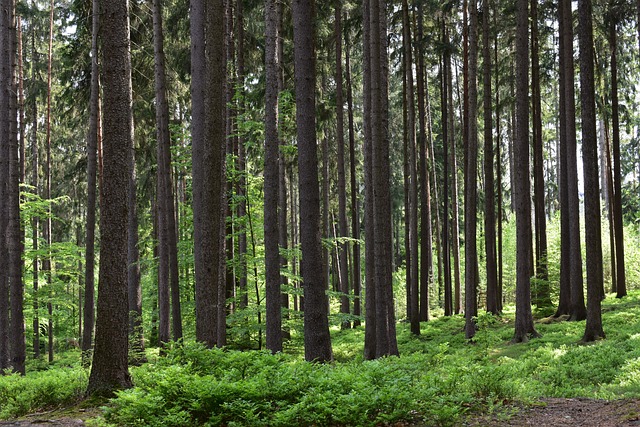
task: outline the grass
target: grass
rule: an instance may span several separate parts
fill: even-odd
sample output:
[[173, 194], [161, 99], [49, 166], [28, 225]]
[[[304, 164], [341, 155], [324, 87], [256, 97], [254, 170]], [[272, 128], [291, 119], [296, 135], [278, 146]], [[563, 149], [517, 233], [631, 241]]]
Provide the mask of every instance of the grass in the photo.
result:
[[[422, 324], [420, 337], [412, 336], [404, 323], [398, 324], [398, 339], [401, 356], [372, 361], [362, 361], [364, 330], [331, 329], [335, 362], [330, 364], [305, 363], [300, 355], [301, 337], [294, 333], [287, 349], [298, 349], [286, 354], [271, 355], [266, 352], [243, 352], [227, 350], [208, 350], [192, 342], [177, 346], [164, 358], [151, 357], [152, 363], [131, 369], [136, 387], [120, 393], [104, 407], [103, 415], [93, 420], [94, 426], [219, 426], [371, 426], [397, 422], [406, 422], [435, 426], [458, 425], [467, 414], [474, 411], [492, 411], [512, 402], [532, 403], [543, 397], [585, 397], [609, 399], [640, 397], [640, 292], [634, 291], [622, 301], [610, 296], [603, 303], [603, 320], [607, 339], [589, 344], [580, 344], [585, 322], [537, 322], [536, 327], [543, 337], [521, 344], [509, 344], [513, 334], [513, 311], [499, 318], [484, 314], [478, 316], [479, 330], [473, 343], [465, 342], [463, 331], [464, 320], [461, 316], [443, 317]], [[44, 409], [70, 405], [82, 398], [88, 372], [70, 362], [80, 355], [70, 355], [63, 365], [30, 373], [23, 378], [11, 374], [0, 378], [0, 420]]]

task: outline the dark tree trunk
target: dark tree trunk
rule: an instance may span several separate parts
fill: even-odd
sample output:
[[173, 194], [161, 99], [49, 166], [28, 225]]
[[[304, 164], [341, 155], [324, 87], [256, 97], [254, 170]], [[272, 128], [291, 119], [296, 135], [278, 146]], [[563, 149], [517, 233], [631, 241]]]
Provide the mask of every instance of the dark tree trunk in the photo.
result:
[[[357, 186], [356, 171], [357, 167], [355, 133], [353, 103], [353, 93], [351, 75], [349, 33], [347, 30], [345, 44], [345, 74], [347, 89], [348, 121], [349, 131], [349, 143], [351, 198], [351, 218], [352, 238], [355, 240], [353, 244], [352, 279], [354, 294], [353, 313], [356, 317], [361, 315], [361, 249], [359, 241], [360, 237], [360, 205], [358, 195], [359, 191]], [[361, 322], [357, 317], [353, 324], [354, 327], [360, 326]]]
[[544, 189], [544, 170], [541, 103], [538, 28], [538, 0], [531, 0], [531, 44], [532, 80], [531, 84], [532, 102], [533, 136], [533, 159], [534, 193], [536, 260], [536, 276], [538, 280], [534, 289], [534, 302], [538, 307], [551, 306], [551, 300], [550, 291], [548, 283], [547, 258], [547, 246]]
[[298, 157], [299, 175], [300, 219], [302, 251], [302, 272], [304, 292], [304, 335], [305, 359], [309, 361], [328, 361], [332, 359], [332, 354], [327, 315], [328, 302], [325, 294], [326, 286], [322, 269], [321, 243], [319, 230], [320, 208], [316, 138], [315, 133], [315, 29], [313, 17], [315, 12], [315, 4], [313, 0], [294, 0], [292, 6], [294, 29], [295, 84], [296, 94], [296, 115], [299, 150]]
[[225, 145], [225, 128], [224, 124], [225, 92], [224, 4], [222, 0], [206, 3], [201, 0], [192, 0], [191, 5], [192, 104], [193, 114], [192, 132], [194, 236], [194, 249], [196, 284], [196, 339], [211, 347], [217, 344], [218, 331], [217, 326], [218, 290], [221, 274], [220, 268], [221, 244], [220, 233], [222, 220], [221, 193], [223, 187], [220, 174], [209, 171], [221, 171], [223, 166], [222, 149]]
[[128, 314], [127, 291], [127, 237], [128, 215], [127, 199], [133, 126], [131, 105], [132, 101], [128, 2], [124, 0], [100, 2], [101, 16], [104, 95], [104, 122], [103, 185], [103, 202], [100, 221], [101, 240], [100, 245], [100, 270], [97, 311], [95, 347], [87, 394], [111, 396], [118, 389], [131, 387], [132, 383], [128, 370]]
[[[624, 242], [621, 191], [622, 180], [621, 169], [620, 134], [618, 88], [617, 45], [616, 23], [612, 22], [609, 37], [611, 53], [610, 61], [611, 73], [611, 98], [612, 118], [613, 178], [614, 187], [613, 196], [613, 215], [615, 234], [616, 278], [616, 297], [621, 298], [627, 295], [624, 250]], [[615, 12], [611, 15], [617, 16]]]
[[[449, 122], [448, 91], [448, 70], [450, 63], [450, 52], [445, 48], [440, 75], [441, 80], [442, 128], [443, 159], [444, 167], [443, 201], [444, 203], [442, 235], [443, 235], [443, 244], [442, 251], [444, 275], [444, 312], [445, 316], [451, 316], [453, 312], [452, 288], [451, 277], [451, 264], [449, 232], [449, 173], [450, 166], [448, 153], [449, 147], [449, 139], [448, 134], [450, 131], [448, 127]], [[445, 21], [443, 18], [442, 23], [442, 36], [444, 45], [448, 45], [448, 36]]]
[[374, 226], [376, 306], [376, 357], [398, 354], [395, 330], [395, 317], [393, 307], [392, 282], [392, 239], [390, 203], [390, 173], [389, 156], [387, 78], [388, 74], [387, 61], [386, 9], [381, 0], [373, 0], [370, 8], [371, 106], [372, 170], [374, 193]]
[[[10, 5], [10, 0], [2, 0], [0, 6], [3, 10], [0, 20], [0, 154], [0, 230], [6, 230], [8, 223], [8, 214], [9, 208], [8, 193], [10, 138], [10, 115], [9, 102], [11, 83], [11, 70], [10, 57], [11, 48], [9, 32], [10, 26], [8, 12]], [[0, 241], [0, 368], [5, 369], [9, 367], [10, 352], [9, 341], [10, 322], [9, 314], [10, 310], [9, 289], [10, 284], [9, 279], [8, 244], [3, 237]]]
[[[33, 352], [34, 358], [38, 359], [41, 357], [40, 344], [40, 322], [38, 313], [39, 305], [39, 297], [38, 293], [39, 283], [39, 257], [34, 255], [32, 264], [33, 274]], [[31, 183], [35, 197], [39, 195], [39, 160], [38, 137], [38, 124], [37, 101], [35, 95], [32, 99], [32, 139], [31, 143], [32, 161], [31, 165], [32, 169], [32, 176]], [[32, 249], [35, 255], [38, 253], [39, 243], [39, 218], [35, 214], [31, 220], [32, 234]], [[89, 249], [88, 242], [88, 228], [87, 231], [87, 239], [85, 242], [85, 263], [86, 265], [88, 255], [93, 255], [93, 245]], [[37, 59], [34, 55], [31, 78], [34, 83], [36, 80]], [[93, 214], [93, 230], [95, 233], [95, 173], [94, 171]], [[87, 203], [87, 221], [89, 221], [90, 211], [91, 204]], [[32, 51], [35, 52], [35, 34], [32, 38]], [[88, 307], [93, 313], [93, 296]], [[87, 314], [87, 302], [86, 299], [84, 303], [85, 309], [83, 312], [85, 317]], [[86, 272], [85, 274], [85, 299], [87, 290]], [[84, 337], [82, 340], [82, 351], [89, 350], [84, 348]], [[90, 161], [90, 149], [88, 152], [88, 164]], [[87, 319], [85, 318], [83, 323], [86, 329]], [[91, 189], [88, 183], [88, 195]], [[93, 328], [93, 322], [91, 322], [91, 333]], [[91, 334], [88, 340], [91, 343]], [[93, 58], [97, 58], [94, 54]], [[88, 358], [86, 361], [88, 366]]]
[[[47, 253], [43, 261], [42, 269], [47, 281], [47, 286], [50, 290], [52, 286], [51, 251], [52, 236], [51, 205], [50, 201], [51, 197], [51, 113], [52, 85], [53, 28], [54, 24], [54, 1], [50, 1], [49, 28], [48, 62], [47, 83], [47, 105], [46, 128], [46, 159], [44, 171], [45, 177], [45, 181], [44, 198], [47, 202], [47, 217], [44, 222], [43, 227], [43, 237], [45, 241]], [[52, 296], [51, 292], [47, 303], [48, 319], [48, 359], [49, 363], [53, 362], [54, 354], [54, 334]]]
[[[344, 238], [348, 237], [347, 207], [346, 194], [345, 149], [344, 126], [344, 101], [342, 67], [342, 0], [335, 0], [335, 27], [334, 31], [336, 55], [336, 68], [335, 72], [336, 80], [336, 123], [337, 139], [338, 171], [339, 237]], [[350, 313], [350, 301], [349, 296], [350, 288], [347, 259], [348, 257], [348, 246], [347, 242], [343, 241], [338, 245], [339, 257], [339, 278], [341, 297], [341, 305], [340, 312], [347, 317]], [[351, 327], [349, 320], [343, 320], [341, 325], [343, 329]]]
[[409, 235], [410, 264], [406, 267], [411, 270], [410, 293], [410, 314], [411, 332], [416, 335], [420, 334], [419, 298], [418, 245], [418, 195], [416, 142], [415, 107], [411, 37], [411, 25], [407, 0], [403, 0], [402, 4], [403, 14], [403, 32], [404, 66], [407, 84], [407, 110], [408, 118], [407, 125], [408, 137], [409, 191], [408, 201]]
[[[478, 45], [478, 19], [477, 0], [470, 0], [469, 51], [469, 83], [468, 87], [469, 107], [469, 120], [467, 124], [468, 144], [465, 151], [466, 167], [465, 172], [465, 257], [465, 334], [467, 339], [471, 339], [475, 334], [477, 327], [475, 319], [477, 315], [477, 235], [477, 176], [478, 138], [477, 119], [478, 113], [477, 109], [478, 99], [477, 81]], [[489, 110], [489, 123], [490, 121], [490, 108]], [[485, 121], [485, 127], [489, 127]], [[485, 138], [487, 133], [485, 128]], [[489, 78], [485, 77], [485, 81]]]
[[[83, 360], [88, 366], [89, 360], [88, 353], [92, 347], [92, 340], [95, 318], [94, 300], [95, 296], [95, 236], [96, 214], [97, 176], [97, 150], [99, 138], [100, 121], [99, 108], [100, 99], [98, 53], [99, 9], [99, 0], [92, 0], [92, 38], [91, 83], [90, 113], [89, 128], [87, 139], [87, 201], [85, 253], [85, 279], [83, 331], [82, 342]], [[34, 172], [34, 182], [37, 183], [37, 168]], [[37, 156], [37, 147], [34, 147], [34, 156]], [[34, 329], [37, 324], [34, 318]], [[38, 165], [36, 159], [33, 164]], [[35, 136], [33, 142], [37, 142]]]
[[[493, 170], [494, 159], [492, 107], [491, 62], [491, 53], [489, 44], [490, 36], [489, 32], [490, 4], [489, 0], [483, 0], [483, 8], [482, 12], [483, 24], [483, 84], [484, 106], [484, 165], [485, 187], [485, 241], [487, 282], [486, 289], [486, 311], [495, 315], [499, 314], [498, 305], [498, 287], [496, 245], [496, 229], [494, 168]], [[500, 164], [500, 158], [496, 163]]]
[[529, 172], [529, 114], [528, 91], [529, 84], [528, 75], [529, 60], [528, 51], [528, 0], [517, 0], [516, 58], [516, 107], [517, 127], [516, 138], [514, 142], [514, 161], [515, 183], [517, 256], [516, 263], [516, 310], [515, 331], [513, 342], [526, 342], [532, 336], [537, 336], [533, 321], [531, 305], [530, 282], [530, 264], [531, 206]]
[[[604, 338], [601, 315], [601, 304], [603, 284], [601, 234], [601, 222], [599, 188], [595, 102], [592, 9], [591, 0], [578, 0], [578, 19], [580, 55], [581, 120], [582, 126], [582, 145], [585, 197], [584, 206], [585, 212], [587, 284], [587, 311], [585, 332], [582, 340], [588, 342]], [[615, 158], [615, 141], [614, 143], [614, 160]]]
[[429, 321], [429, 289], [432, 282], [433, 266], [433, 253], [432, 242], [430, 181], [428, 173], [429, 155], [427, 144], [427, 128], [425, 95], [425, 75], [423, 29], [423, 13], [422, 4], [420, 2], [413, 18], [417, 15], [416, 34], [417, 40], [415, 52], [417, 59], [416, 66], [418, 101], [418, 124], [419, 128], [417, 148], [419, 152], [419, 162], [418, 171], [420, 216], [419, 220], [420, 244], [419, 299], [419, 321]]
[[564, 74], [566, 80], [564, 85], [565, 93], [566, 137], [567, 161], [566, 169], [568, 193], [567, 195], [568, 203], [569, 239], [570, 245], [569, 254], [570, 262], [569, 277], [571, 290], [570, 295], [570, 310], [571, 320], [579, 321], [586, 319], [586, 308], [584, 302], [584, 298], [580, 236], [580, 211], [578, 193], [577, 153], [576, 140], [575, 113], [574, 65], [573, 56], [573, 23], [570, 0], [561, 0], [563, 7], [563, 20], [565, 61]]
[[613, 293], [617, 292], [616, 261], [615, 238], [615, 232], [614, 217], [615, 215], [613, 195], [614, 194], [613, 183], [612, 167], [611, 152], [607, 122], [603, 120], [603, 131], [604, 135], [603, 140], [605, 162], [604, 160], [605, 173], [606, 203], [609, 215], [609, 233], [611, 258], [611, 292]]
[[[243, 309], [248, 307], [247, 279], [247, 266], [246, 262], [247, 246], [246, 226], [243, 224], [239, 226], [237, 241], [238, 243], [237, 252], [238, 266], [236, 270], [236, 274], [238, 278], [239, 308]], [[236, 7], [236, 23], [237, 29], [236, 33], [237, 41], [237, 87], [241, 92], [242, 95], [238, 103], [238, 114], [243, 114], [244, 110], [244, 80], [245, 76], [244, 55], [244, 30], [243, 1], [238, 1]], [[237, 213], [238, 219], [243, 220], [246, 215], [246, 154], [245, 139], [242, 133], [239, 131], [238, 140], [238, 154], [237, 163], [238, 181], [236, 189], [236, 194], [238, 198]]]
[[266, 284], [266, 347], [273, 353], [282, 351], [282, 316], [281, 309], [282, 303], [280, 274], [278, 205], [279, 199], [279, 175], [278, 152], [279, 148], [278, 125], [278, 78], [280, 62], [277, 46], [278, 32], [277, 33], [279, 19], [277, 2], [273, 0], [268, 0], [265, 6], [266, 41], [265, 46], [266, 91], [265, 100], [265, 137], [264, 180], [264, 224]]
[[[372, 101], [371, 88], [372, 84], [371, 77], [371, 9], [370, 0], [363, 0], [362, 6], [363, 14], [363, 118], [364, 150], [365, 208], [364, 214], [365, 232], [365, 242], [373, 242], [375, 234], [374, 223], [374, 207], [373, 176], [372, 171], [373, 167], [372, 140]], [[370, 360], [376, 358], [376, 299], [375, 274], [375, 249], [373, 244], [365, 244], [365, 288], [366, 292], [365, 309], [366, 314], [365, 323], [364, 359]]]

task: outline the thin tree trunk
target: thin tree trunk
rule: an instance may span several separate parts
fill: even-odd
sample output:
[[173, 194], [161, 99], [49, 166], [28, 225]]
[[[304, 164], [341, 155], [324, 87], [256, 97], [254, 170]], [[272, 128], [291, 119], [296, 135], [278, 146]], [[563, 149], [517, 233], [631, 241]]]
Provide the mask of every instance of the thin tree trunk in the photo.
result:
[[265, 113], [264, 206], [265, 269], [266, 291], [266, 347], [273, 353], [282, 351], [282, 316], [281, 309], [282, 303], [280, 274], [278, 205], [279, 199], [279, 175], [278, 152], [279, 148], [278, 125], [278, 78], [280, 62], [277, 46], [278, 33], [279, 11], [275, 0], [268, 0], [265, 6], [265, 24], [266, 28], [265, 59], [266, 78]]
[[[236, 55], [237, 61], [237, 88], [241, 92], [238, 104], [238, 115], [244, 114], [244, 80], [245, 76], [244, 55], [244, 26], [243, 1], [238, 1], [236, 7], [236, 23], [237, 51]], [[239, 308], [244, 309], [248, 307], [247, 271], [246, 255], [247, 253], [247, 242], [246, 227], [243, 222], [239, 226], [237, 241], [238, 245], [237, 251], [238, 265], [236, 272], [238, 278]], [[238, 198], [237, 215], [238, 219], [242, 221], [246, 215], [246, 153], [245, 138], [242, 132], [238, 132], [238, 153], [237, 164], [238, 180], [236, 190], [236, 194]]]
[[[483, 22], [483, 83], [484, 105], [484, 165], [485, 187], [485, 241], [487, 282], [486, 289], [486, 311], [495, 315], [499, 314], [498, 305], [498, 287], [496, 245], [496, 229], [494, 168], [493, 170], [494, 158], [492, 108], [491, 60], [489, 25], [491, 4], [488, 0], [483, 0], [482, 18]], [[501, 163], [499, 158], [496, 163]]]
[[[496, 160], [495, 164], [496, 170], [497, 211], [496, 215], [497, 227], [497, 272], [496, 295], [495, 299], [497, 314], [501, 313], [503, 309], [503, 198], [502, 175], [501, 132], [500, 81], [497, 69], [495, 73], [496, 78], [495, 91], [495, 111], [496, 115], [495, 120], [496, 145], [495, 143], [496, 153]], [[498, 68], [498, 34], [496, 34], [494, 48], [494, 57], [495, 67]], [[497, 28], [497, 6], [493, 17], [494, 27]], [[488, 305], [486, 310], [490, 311]]]
[[611, 75], [611, 97], [612, 119], [613, 165], [613, 181], [614, 185], [613, 198], [613, 215], [615, 234], [616, 278], [616, 297], [621, 298], [627, 295], [624, 250], [624, 241], [621, 193], [622, 180], [621, 167], [620, 136], [618, 89], [617, 46], [617, 40], [616, 27], [615, 22], [611, 24], [610, 37], [609, 36], [611, 53], [610, 61]]
[[536, 266], [536, 276], [538, 280], [534, 289], [534, 303], [539, 307], [551, 305], [551, 298], [548, 283], [547, 256], [547, 247], [544, 187], [544, 169], [542, 131], [542, 120], [539, 63], [538, 16], [538, 0], [531, 0], [531, 34], [532, 90], [533, 148], [534, 190]]
[[51, 301], [52, 296], [51, 291], [52, 281], [51, 258], [51, 205], [50, 201], [51, 197], [51, 100], [53, 40], [54, 10], [54, 1], [52, 0], [50, 4], [49, 31], [48, 63], [47, 84], [47, 104], [46, 127], [46, 160], [44, 173], [45, 175], [45, 181], [44, 198], [47, 202], [47, 217], [44, 222], [43, 237], [45, 241], [47, 253], [43, 261], [43, 266], [42, 270], [45, 275], [49, 292], [49, 301], [47, 302], [48, 320], [48, 357], [49, 363], [53, 362], [54, 354], [53, 307]]
[[[449, 232], [449, 185], [450, 165], [448, 152], [449, 148], [449, 120], [448, 116], [450, 111], [448, 105], [449, 100], [448, 93], [448, 69], [450, 65], [449, 50], [445, 49], [442, 63], [440, 76], [441, 80], [442, 128], [443, 154], [444, 171], [443, 200], [444, 204], [443, 223], [442, 231], [443, 239], [442, 253], [444, 273], [444, 312], [445, 316], [451, 316], [453, 313], [453, 300], [451, 278], [451, 264]], [[446, 46], [448, 42], [448, 36], [444, 17], [442, 23], [442, 32], [443, 44]]]
[[[32, 236], [32, 249], [34, 253], [32, 266], [33, 272], [33, 352], [34, 358], [38, 359], [41, 357], [40, 344], [40, 323], [38, 311], [39, 309], [39, 266], [40, 266], [38, 253], [39, 247], [39, 217], [35, 215], [31, 218]], [[31, 186], [32, 184], [34, 196], [39, 196], [39, 160], [38, 137], [38, 114], [36, 98], [35, 95], [32, 99], [32, 139], [31, 143], [32, 161], [31, 165], [32, 171]], [[36, 81], [37, 56], [35, 53], [35, 31], [32, 37], [32, 51], [34, 56], [32, 60], [32, 82]], [[85, 266], [88, 259], [88, 254], [93, 254], [88, 245], [88, 234], [85, 243]], [[93, 229], [95, 232], [95, 174], [94, 172], [93, 212], [94, 224]], [[87, 301], [84, 301], [85, 306], [84, 315], [87, 316], [87, 309], [91, 310], [93, 306], [87, 305]], [[89, 220], [91, 204], [87, 203], [87, 222]], [[91, 162], [90, 149], [88, 151], [88, 164]], [[88, 183], [88, 195], [90, 195], [91, 188]], [[85, 275], [85, 291], [87, 288], [87, 279]], [[83, 321], [86, 330], [87, 318]], [[83, 338], [82, 350], [85, 351]], [[89, 361], [83, 357], [83, 363]], [[89, 268], [86, 265], [85, 270]], [[93, 304], [93, 297], [91, 301]]]
[[611, 292], [617, 292], [616, 261], [615, 234], [614, 217], [615, 215], [613, 197], [614, 192], [613, 187], [613, 183], [611, 154], [607, 121], [602, 121], [603, 144], [605, 147], [604, 154], [605, 174], [605, 183], [607, 207], [609, 215], [609, 234], [610, 242], [611, 264], [611, 273], [612, 277], [611, 282]]
[[360, 239], [360, 205], [358, 197], [359, 192], [357, 183], [356, 172], [357, 167], [355, 133], [353, 106], [353, 92], [351, 76], [349, 32], [348, 29], [345, 36], [345, 74], [347, 89], [348, 121], [349, 131], [350, 182], [351, 186], [350, 190], [351, 202], [352, 237], [354, 240], [353, 246], [352, 279], [354, 294], [353, 313], [356, 318], [353, 324], [354, 327], [360, 326], [361, 322], [357, 317], [361, 315], [361, 249], [359, 241]]

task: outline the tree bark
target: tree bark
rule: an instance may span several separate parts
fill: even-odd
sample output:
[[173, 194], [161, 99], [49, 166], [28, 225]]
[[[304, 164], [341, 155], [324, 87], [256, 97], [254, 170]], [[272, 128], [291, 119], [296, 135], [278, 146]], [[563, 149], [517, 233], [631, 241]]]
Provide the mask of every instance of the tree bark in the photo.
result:
[[[46, 279], [48, 289], [51, 290], [52, 285], [51, 252], [51, 245], [52, 241], [51, 232], [52, 225], [51, 218], [52, 214], [51, 209], [51, 112], [52, 86], [52, 70], [54, 15], [54, 0], [50, 1], [49, 27], [48, 62], [47, 81], [47, 104], [46, 127], [46, 158], [44, 171], [45, 177], [44, 199], [47, 201], [47, 217], [44, 222], [43, 227], [43, 237], [45, 241], [47, 253], [43, 261], [42, 269]], [[49, 298], [47, 303], [48, 319], [48, 361], [52, 364], [54, 357], [54, 340], [53, 307], [51, 301], [52, 295], [50, 290]]]
[[102, 41], [104, 96], [104, 119], [103, 186], [102, 190], [103, 200], [100, 223], [101, 238], [100, 245], [100, 272], [98, 294], [95, 347], [87, 394], [111, 396], [115, 390], [131, 387], [132, 383], [128, 370], [128, 314], [127, 291], [127, 237], [128, 215], [127, 198], [132, 140], [132, 105], [129, 13], [127, 0], [100, 2], [102, 30]]
[[302, 255], [302, 272], [304, 292], [304, 337], [305, 359], [309, 361], [332, 361], [332, 355], [328, 324], [327, 311], [326, 285], [322, 271], [321, 244], [319, 230], [320, 208], [317, 155], [315, 128], [315, 28], [314, 23], [315, 2], [311, 0], [294, 0], [292, 6], [294, 29], [295, 87], [296, 91], [296, 113], [298, 144], [299, 187]]
[[529, 173], [529, 138], [528, 69], [529, 65], [528, 46], [528, 0], [517, 0], [516, 59], [516, 107], [517, 127], [516, 138], [514, 142], [515, 191], [516, 207], [516, 238], [517, 242], [516, 269], [516, 310], [515, 331], [513, 342], [526, 342], [530, 337], [538, 335], [534, 327], [531, 306], [530, 281], [530, 263], [531, 207]]
[[[477, 119], [478, 113], [477, 109], [478, 99], [477, 83], [478, 53], [478, 19], [477, 0], [470, 0], [469, 50], [468, 99], [469, 104], [468, 117], [467, 140], [468, 144], [465, 151], [466, 166], [465, 171], [465, 334], [467, 339], [471, 339], [475, 334], [477, 327], [475, 319], [477, 315], [477, 202], [477, 176], [478, 138]], [[485, 127], [485, 138], [487, 132]]]
[[266, 83], [265, 108], [264, 206], [265, 269], [266, 293], [266, 347], [273, 353], [282, 352], [282, 316], [281, 309], [282, 303], [280, 274], [278, 205], [279, 199], [279, 172], [278, 155], [279, 148], [278, 125], [278, 78], [280, 62], [277, 46], [278, 33], [279, 11], [275, 0], [267, 0], [265, 7], [265, 23], [266, 31], [265, 54]]
[[603, 284], [601, 233], [601, 222], [599, 188], [595, 102], [592, 9], [591, 0], [578, 0], [580, 79], [583, 165], [585, 196], [585, 234], [587, 277], [587, 310], [585, 331], [582, 340], [587, 342], [605, 338], [601, 316], [601, 304]]
[[[495, 185], [493, 163], [494, 165], [493, 126], [492, 113], [493, 115], [491, 72], [492, 72], [491, 61], [489, 22], [491, 10], [490, 1], [483, 0], [482, 20], [483, 24], [482, 34], [483, 38], [483, 84], [484, 106], [484, 165], [485, 187], [485, 228], [486, 274], [486, 311], [495, 315], [499, 314], [498, 305], [498, 287], [496, 245]], [[499, 158], [496, 163], [501, 163]]]
[[[444, 312], [445, 316], [451, 316], [453, 312], [452, 287], [451, 280], [451, 264], [449, 231], [449, 184], [450, 166], [448, 153], [449, 147], [449, 117], [448, 96], [449, 88], [447, 75], [449, 75], [448, 69], [450, 65], [449, 48], [445, 48], [440, 74], [441, 82], [442, 126], [443, 155], [444, 171], [443, 198], [444, 207], [443, 212], [443, 225], [442, 229], [443, 241], [442, 252], [444, 276]], [[442, 23], [442, 36], [444, 45], [448, 45], [448, 36], [444, 17]]]
[[[0, 20], [0, 120], [0, 230], [6, 230], [8, 225], [9, 202], [8, 197], [10, 134], [10, 116], [9, 101], [11, 85], [11, 67], [10, 60], [11, 56], [10, 29], [9, 14], [10, 0], [3, 0], [0, 4], [3, 10]], [[7, 369], [10, 365], [10, 348], [9, 341], [10, 329], [9, 276], [8, 247], [7, 240], [3, 237], [0, 241], [0, 369]]]

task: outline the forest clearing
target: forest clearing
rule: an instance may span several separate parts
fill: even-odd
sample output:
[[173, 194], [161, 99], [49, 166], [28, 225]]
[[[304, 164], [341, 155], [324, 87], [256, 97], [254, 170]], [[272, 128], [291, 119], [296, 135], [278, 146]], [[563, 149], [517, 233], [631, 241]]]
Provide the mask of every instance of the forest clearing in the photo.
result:
[[640, 426], [640, 1], [624, 0], [331, 0], [0, 0], [0, 426], [312, 426]]

